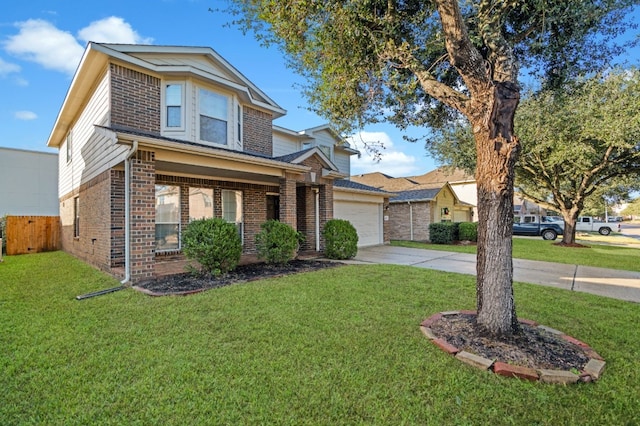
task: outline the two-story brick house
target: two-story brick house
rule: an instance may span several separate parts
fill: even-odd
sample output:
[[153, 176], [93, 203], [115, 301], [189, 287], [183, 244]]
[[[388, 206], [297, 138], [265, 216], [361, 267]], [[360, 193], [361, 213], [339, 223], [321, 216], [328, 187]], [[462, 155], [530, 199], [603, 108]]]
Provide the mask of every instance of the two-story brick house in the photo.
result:
[[[326, 126], [295, 132], [273, 126], [272, 120], [285, 114], [284, 110], [211, 48], [89, 43], [70, 86], [48, 141], [48, 146], [59, 148], [59, 192], [63, 250], [123, 279], [137, 281], [153, 277], [157, 259], [180, 252], [180, 232], [193, 218], [220, 217], [237, 224], [246, 254], [255, 253], [254, 237], [265, 220], [277, 219], [291, 225], [306, 236], [304, 250], [323, 250], [321, 228], [334, 214], [334, 181], [348, 176], [349, 157], [355, 152]], [[369, 189], [342, 184], [339, 190], [351, 197], [382, 197]], [[336, 166], [346, 163], [346, 170]]]

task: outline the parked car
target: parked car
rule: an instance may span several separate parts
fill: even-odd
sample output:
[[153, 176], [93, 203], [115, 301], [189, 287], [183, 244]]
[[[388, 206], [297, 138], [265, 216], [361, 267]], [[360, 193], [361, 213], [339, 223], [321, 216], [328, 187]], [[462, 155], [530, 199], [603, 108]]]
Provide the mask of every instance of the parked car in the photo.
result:
[[546, 222], [542, 223], [534, 222], [530, 222], [526, 223], [513, 223], [513, 235], [528, 236], [541, 236], [545, 240], [555, 240], [557, 236], [563, 234], [563, 228], [558, 223], [552, 222]]
[[[606, 222], [598, 221], [591, 217], [579, 217], [576, 223], [576, 231], [585, 232], [597, 232], [604, 236], [608, 235], [612, 232], [612, 228], [616, 225], [611, 225]], [[617, 231], [621, 230], [619, 223], [617, 226]]]

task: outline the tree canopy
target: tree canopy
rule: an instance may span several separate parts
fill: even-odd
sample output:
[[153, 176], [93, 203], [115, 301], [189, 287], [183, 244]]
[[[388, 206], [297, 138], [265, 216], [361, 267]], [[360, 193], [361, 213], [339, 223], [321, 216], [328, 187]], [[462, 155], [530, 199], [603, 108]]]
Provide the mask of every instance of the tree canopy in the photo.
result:
[[[316, 0], [285, 2], [262, 0], [229, 0], [230, 10], [239, 18], [234, 22], [246, 30], [254, 30], [258, 38], [266, 44], [274, 43], [281, 47], [290, 66], [306, 78], [305, 93], [316, 111], [344, 130], [350, 130], [366, 123], [389, 121], [403, 128], [410, 125], [441, 127], [458, 118], [460, 113], [468, 116], [473, 109], [472, 89], [473, 79], [484, 80], [485, 74], [495, 81], [507, 81], [517, 76], [519, 68], [540, 79], [545, 87], [557, 87], [583, 73], [602, 69], [612, 57], [624, 51], [626, 45], [615, 42], [616, 37], [635, 24], [624, 16], [638, 0], [484, 0], [480, 1], [362, 0], [358, 1]], [[462, 20], [443, 27], [443, 10], [458, 9]], [[447, 32], [464, 30], [454, 41]], [[455, 56], [448, 53], [447, 43], [454, 43]]]
[[516, 169], [516, 182], [522, 193], [528, 198], [547, 208], [551, 208], [561, 213], [566, 223], [563, 243], [575, 243], [575, 221], [583, 209], [588, 198], [596, 194], [601, 201], [603, 196], [623, 189], [632, 190], [640, 177], [640, 109], [637, 102], [640, 97], [640, 73], [637, 69], [618, 70], [596, 75], [562, 94], [546, 92], [536, 95], [521, 105], [517, 118], [517, 123], [523, 146], [521, 157]]
[[638, 0], [431, 0], [304, 0], [292, 2], [265, 0], [228, 0], [239, 24], [247, 30], [253, 29], [263, 42], [278, 44], [283, 50], [291, 67], [306, 77], [305, 95], [320, 115], [326, 117], [340, 131], [350, 131], [365, 124], [386, 120], [401, 128], [412, 126], [443, 128], [465, 117], [469, 121], [474, 137], [477, 162], [478, 212], [477, 297], [478, 323], [495, 336], [519, 332], [512, 287], [511, 227], [514, 167], [521, 146], [513, 128], [514, 116], [520, 96], [519, 77], [521, 67], [540, 76], [545, 87], [557, 87], [574, 76], [599, 69], [624, 47], [615, 43], [615, 38], [631, 24], [625, 14]]

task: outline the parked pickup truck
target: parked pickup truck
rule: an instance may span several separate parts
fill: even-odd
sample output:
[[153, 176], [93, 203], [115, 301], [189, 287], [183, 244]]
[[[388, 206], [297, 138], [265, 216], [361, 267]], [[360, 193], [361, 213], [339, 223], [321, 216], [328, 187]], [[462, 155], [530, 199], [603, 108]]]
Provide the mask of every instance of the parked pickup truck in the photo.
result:
[[513, 235], [528, 236], [541, 236], [545, 240], [555, 240], [557, 236], [563, 234], [563, 227], [557, 223], [551, 222], [545, 222], [541, 223], [537, 222], [514, 222], [513, 227]]
[[617, 228], [618, 232], [620, 229], [620, 225], [614, 225], [610, 223], [595, 220], [591, 217], [579, 217], [576, 223], [576, 231], [581, 232], [597, 232], [603, 235], [608, 235], [612, 232], [613, 228]]

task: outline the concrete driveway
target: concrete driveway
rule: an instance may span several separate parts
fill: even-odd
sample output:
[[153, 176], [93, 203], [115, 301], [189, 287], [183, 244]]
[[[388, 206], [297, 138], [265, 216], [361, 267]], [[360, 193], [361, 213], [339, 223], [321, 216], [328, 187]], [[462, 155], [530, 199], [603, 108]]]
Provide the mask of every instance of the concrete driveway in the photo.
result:
[[[640, 303], [640, 272], [636, 272], [528, 260], [514, 259], [514, 281], [530, 283], [589, 293], [633, 302]], [[472, 275], [476, 275], [476, 255], [432, 250], [417, 249], [386, 245], [360, 248], [357, 255], [353, 260], [354, 263], [374, 263], [404, 265]]]

